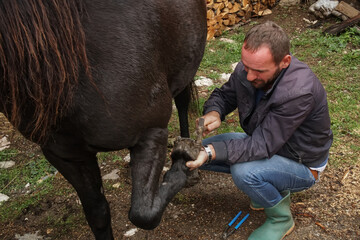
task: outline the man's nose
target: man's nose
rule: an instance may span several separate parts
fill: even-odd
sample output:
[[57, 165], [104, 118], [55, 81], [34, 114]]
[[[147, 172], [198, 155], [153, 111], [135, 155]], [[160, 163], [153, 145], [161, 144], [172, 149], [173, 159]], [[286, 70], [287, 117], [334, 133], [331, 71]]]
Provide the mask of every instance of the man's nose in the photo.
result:
[[257, 75], [256, 74], [253, 70], [249, 69], [247, 72], [247, 80], [251, 82], [257, 79]]

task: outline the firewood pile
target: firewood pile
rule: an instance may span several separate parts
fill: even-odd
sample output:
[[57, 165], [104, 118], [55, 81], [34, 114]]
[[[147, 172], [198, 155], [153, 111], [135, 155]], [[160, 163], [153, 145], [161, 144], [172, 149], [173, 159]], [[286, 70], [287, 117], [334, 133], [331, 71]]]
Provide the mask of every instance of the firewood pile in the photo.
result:
[[209, 40], [220, 35], [231, 26], [232, 26], [241, 22], [246, 23], [251, 17], [258, 16], [262, 16], [266, 15], [271, 14], [271, 10], [269, 9], [275, 5], [277, 1], [275, 0], [207, 0], [207, 24], [208, 29], [207, 40]]

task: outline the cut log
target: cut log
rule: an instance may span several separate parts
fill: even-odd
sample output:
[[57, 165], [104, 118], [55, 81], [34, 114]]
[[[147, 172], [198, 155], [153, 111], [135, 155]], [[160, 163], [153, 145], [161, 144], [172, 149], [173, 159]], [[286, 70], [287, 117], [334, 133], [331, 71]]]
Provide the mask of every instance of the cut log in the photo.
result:
[[239, 10], [236, 14], [238, 15], [236, 16], [243, 17], [245, 16], [245, 11], [241, 10]]
[[213, 19], [215, 16], [215, 14], [213, 10], [212, 9], [208, 9], [210, 10], [207, 10], [207, 17], [208, 21], [209, 19]]
[[345, 30], [345, 29], [358, 23], [360, 23], [360, 14], [358, 14], [358, 15], [354, 17], [340, 23], [335, 24], [331, 26], [324, 30], [324, 32], [329, 34], [336, 35], [340, 33]]
[[264, 16], [272, 14], [272, 11], [269, 9], [264, 9], [266, 10], [259, 11], [258, 14], [260, 16]]
[[230, 9], [229, 13], [236, 13], [236, 12], [240, 11], [241, 7], [242, 6], [238, 3], [234, 3], [232, 8]]

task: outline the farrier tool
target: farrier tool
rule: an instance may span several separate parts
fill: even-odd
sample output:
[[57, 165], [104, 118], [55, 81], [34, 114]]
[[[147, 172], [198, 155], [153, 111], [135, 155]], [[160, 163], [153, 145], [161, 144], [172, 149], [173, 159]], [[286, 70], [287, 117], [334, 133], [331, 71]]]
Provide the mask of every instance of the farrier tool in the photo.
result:
[[224, 231], [222, 236], [224, 240], [225, 239], [227, 238], [236, 231], [245, 221], [249, 216], [249, 213], [243, 217], [240, 221], [234, 228], [230, 230], [230, 228], [236, 221], [239, 217], [241, 215], [242, 211], [240, 211], [232, 220], [226, 227]]

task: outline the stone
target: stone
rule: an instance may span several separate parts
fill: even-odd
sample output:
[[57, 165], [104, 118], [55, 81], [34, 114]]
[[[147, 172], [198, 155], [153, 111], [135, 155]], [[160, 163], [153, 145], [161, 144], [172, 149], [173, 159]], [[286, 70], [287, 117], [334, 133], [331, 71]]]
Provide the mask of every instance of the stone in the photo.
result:
[[124, 157], [124, 161], [128, 163], [130, 162], [131, 158], [130, 159], [130, 154], [128, 154]]
[[212, 79], [201, 76], [200, 76], [198, 80], [195, 81], [195, 85], [199, 87], [204, 86], [212, 86], [213, 84], [213, 83]]
[[22, 236], [21, 236], [18, 234], [15, 235], [15, 239], [20, 240], [42, 240], [46, 239], [42, 236], [37, 234], [40, 232], [38, 231], [37, 230], [35, 234], [26, 234]]
[[224, 81], [224, 82], [228, 81], [231, 75], [230, 73], [224, 73], [220, 74], [220, 80]]
[[2, 201], [3, 202], [8, 201], [9, 197], [7, 195], [0, 193], [0, 205]]
[[103, 180], [115, 180], [119, 178], [120, 178], [118, 174], [116, 174], [120, 171], [117, 169], [114, 170], [110, 173], [103, 176]]
[[138, 230], [137, 228], [134, 228], [129, 230], [123, 235], [126, 237], [131, 237], [131, 236], [135, 235]]
[[220, 41], [228, 43], [235, 43], [235, 41], [231, 39], [225, 38], [220, 38]]
[[15, 162], [13, 161], [3, 161], [1, 162], [0, 163], [0, 168], [6, 169], [9, 168], [13, 167], [15, 164]]
[[0, 151], [1, 151], [10, 147], [10, 142], [8, 141], [6, 136], [5, 136], [1, 138], [0, 141]]

